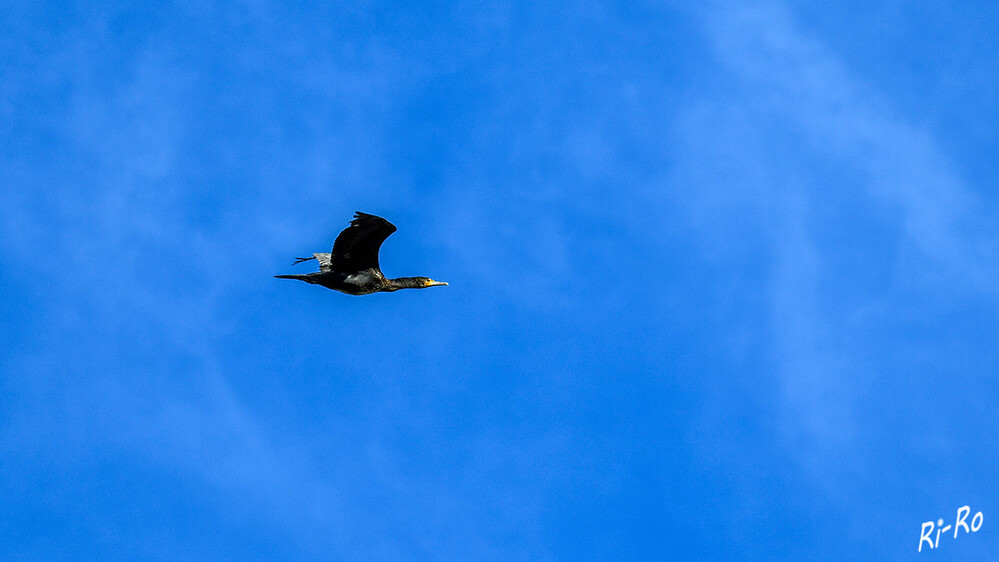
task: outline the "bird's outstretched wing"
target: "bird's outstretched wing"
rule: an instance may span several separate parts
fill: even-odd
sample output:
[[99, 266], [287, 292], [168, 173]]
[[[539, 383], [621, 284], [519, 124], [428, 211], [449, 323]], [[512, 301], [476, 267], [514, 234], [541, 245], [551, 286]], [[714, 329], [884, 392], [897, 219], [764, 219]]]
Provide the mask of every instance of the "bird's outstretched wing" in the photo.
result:
[[335, 240], [330, 258], [330, 266], [333, 271], [344, 272], [355, 272], [371, 268], [379, 269], [378, 254], [381, 245], [387, 237], [397, 230], [395, 226], [383, 218], [360, 212], [356, 212], [350, 226], [342, 231]]

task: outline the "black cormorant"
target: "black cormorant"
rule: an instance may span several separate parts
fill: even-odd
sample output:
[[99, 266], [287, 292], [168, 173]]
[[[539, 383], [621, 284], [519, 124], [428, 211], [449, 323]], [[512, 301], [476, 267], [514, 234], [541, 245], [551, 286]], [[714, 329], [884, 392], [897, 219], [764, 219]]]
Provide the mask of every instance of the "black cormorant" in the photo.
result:
[[301, 280], [353, 295], [363, 295], [378, 292], [390, 292], [407, 288], [422, 288], [449, 284], [424, 277], [406, 277], [391, 279], [385, 277], [379, 268], [378, 253], [381, 245], [387, 237], [398, 229], [384, 218], [356, 211], [353, 221], [336, 237], [331, 253], [316, 253], [310, 258], [297, 258], [294, 264], [316, 259], [320, 267], [320, 271], [308, 274], [276, 275], [276, 278]]

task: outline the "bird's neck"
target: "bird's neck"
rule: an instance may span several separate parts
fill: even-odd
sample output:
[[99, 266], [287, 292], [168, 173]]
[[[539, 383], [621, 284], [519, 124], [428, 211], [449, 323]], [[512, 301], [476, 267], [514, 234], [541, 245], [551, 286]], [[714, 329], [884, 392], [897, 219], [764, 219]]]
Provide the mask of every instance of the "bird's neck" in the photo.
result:
[[415, 277], [399, 277], [401, 278], [387, 279], [387, 285], [391, 291], [410, 288], [423, 288], [426, 286], [423, 278]]

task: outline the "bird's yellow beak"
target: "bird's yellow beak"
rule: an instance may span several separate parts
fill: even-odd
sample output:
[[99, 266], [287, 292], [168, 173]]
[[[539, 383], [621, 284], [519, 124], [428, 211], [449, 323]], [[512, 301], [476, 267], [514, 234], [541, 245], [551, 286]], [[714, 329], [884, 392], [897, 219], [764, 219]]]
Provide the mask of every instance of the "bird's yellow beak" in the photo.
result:
[[448, 284], [447, 282], [443, 282], [435, 281], [431, 279], [428, 279], [425, 283], [424, 287], [439, 286], [447, 286]]

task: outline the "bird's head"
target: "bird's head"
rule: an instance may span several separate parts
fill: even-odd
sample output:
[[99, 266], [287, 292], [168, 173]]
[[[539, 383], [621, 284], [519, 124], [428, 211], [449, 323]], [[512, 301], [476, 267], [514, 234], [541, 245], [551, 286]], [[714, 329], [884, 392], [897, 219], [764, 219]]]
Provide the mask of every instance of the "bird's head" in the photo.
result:
[[442, 286], [446, 286], [449, 284], [446, 282], [436, 281], [432, 279], [428, 278], [420, 278], [423, 283], [423, 287]]

